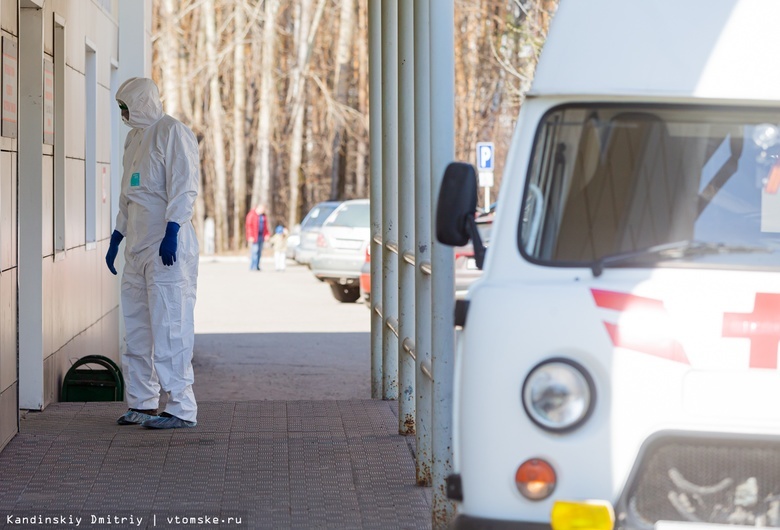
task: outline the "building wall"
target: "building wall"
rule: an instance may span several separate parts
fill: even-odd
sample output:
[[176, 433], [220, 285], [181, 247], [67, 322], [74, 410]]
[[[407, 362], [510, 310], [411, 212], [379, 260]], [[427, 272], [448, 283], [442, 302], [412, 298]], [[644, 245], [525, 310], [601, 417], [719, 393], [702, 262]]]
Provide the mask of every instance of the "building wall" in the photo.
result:
[[[108, 272], [104, 259], [114, 221], [116, 184], [121, 178], [120, 147], [127, 132], [121, 122], [113, 95], [123, 79], [132, 75], [143, 75], [147, 72], [123, 68], [120, 46], [120, 8], [118, 0], [33, 0], [42, 7], [43, 53], [40, 61], [19, 61], [19, 68], [44, 68], [44, 60], [53, 66], [53, 101], [54, 133], [42, 143], [41, 206], [42, 226], [41, 233], [26, 233], [19, 219], [17, 163], [18, 140], [0, 137], [0, 450], [17, 431], [19, 406], [25, 407], [16, 390], [25, 386], [25, 371], [16, 369], [21, 362], [43, 371], [43, 407], [59, 400], [63, 379], [71, 364], [85, 355], [104, 355], [119, 363], [120, 339], [119, 277]], [[18, 347], [19, 318], [17, 300], [25, 296], [23, 283], [18, 287], [19, 251], [15, 235], [21, 225], [18, 238], [41, 238], [42, 271], [40, 281], [43, 294], [40, 308], [42, 352], [30, 352]], [[0, 26], [3, 36], [19, 41], [17, 13], [21, 0], [1, 0], [0, 5]], [[133, 36], [124, 46], [144, 50], [150, 47], [150, 28], [122, 28]], [[139, 12], [131, 24], [150, 24], [150, 0], [139, 0], [121, 8]], [[141, 63], [150, 70], [149, 58], [144, 52]], [[129, 52], [127, 62], [137, 65], [138, 59]], [[65, 99], [57, 99], [61, 91]]]
[[[44, 52], [52, 62], [56, 53], [54, 42], [54, 13], [59, 16], [65, 27], [65, 86], [67, 103], [64, 110], [65, 130], [65, 195], [64, 252], [56, 252], [53, 235], [54, 215], [51, 201], [44, 201], [43, 274], [44, 305], [43, 309], [45, 405], [59, 400], [62, 381], [72, 362], [86, 355], [99, 354], [119, 361], [117, 329], [118, 311], [118, 279], [106, 270], [104, 259], [111, 231], [111, 136], [120, 133], [111, 129], [111, 112], [117, 112], [116, 104], [111, 102], [111, 78], [112, 60], [117, 61], [118, 24], [115, 13], [105, 10], [111, 3], [67, 0], [49, 0], [44, 5]], [[93, 47], [95, 56], [96, 126], [88, 127], [86, 123], [87, 41]], [[88, 242], [86, 234], [86, 204], [85, 191], [88, 177], [92, 179], [94, 190], [94, 242]], [[54, 198], [53, 156], [44, 153], [43, 193], [45, 198]], [[96, 168], [87, 174], [85, 156], [88, 141], [95, 146]]]
[[[17, 282], [18, 270], [17, 235], [17, 184], [16, 165], [17, 143], [16, 139], [0, 136], [0, 449], [17, 433], [18, 419], [17, 334]], [[15, 1], [2, 1], [0, 5], [0, 36], [9, 39], [14, 42], [18, 42], [18, 23], [16, 13], [17, 6]]]

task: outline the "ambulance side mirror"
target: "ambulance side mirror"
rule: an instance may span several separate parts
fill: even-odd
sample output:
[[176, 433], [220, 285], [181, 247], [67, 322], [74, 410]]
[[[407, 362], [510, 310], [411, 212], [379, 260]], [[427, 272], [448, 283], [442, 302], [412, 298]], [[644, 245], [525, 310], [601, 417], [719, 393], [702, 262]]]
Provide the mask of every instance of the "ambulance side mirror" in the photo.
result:
[[442, 181], [437, 202], [436, 217], [436, 238], [440, 243], [450, 246], [464, 246], [472, 239], [477, 267], [481, 269], [484, 260], [485, 248], [476, 227], [475, 219], [478, 193], [476, 172], [471, 164], [453, 162], [446, 168]]

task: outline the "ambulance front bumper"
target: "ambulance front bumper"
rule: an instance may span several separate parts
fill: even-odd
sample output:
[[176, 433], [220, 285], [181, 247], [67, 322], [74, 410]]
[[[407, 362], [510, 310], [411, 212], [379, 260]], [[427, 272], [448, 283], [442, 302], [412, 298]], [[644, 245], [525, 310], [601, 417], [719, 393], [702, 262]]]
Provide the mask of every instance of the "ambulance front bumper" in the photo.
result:
[[470, 516], [462, 514], [457, 516], [451, 527], [452, 530], [551, 530], [551, 525], [544, 523], [529, 522], [519, 521], [512, 521], [484, 518]]
[[[753, 527], [780, 528], [780, 436], [739, 433], [665, 431], [657, 433], [643, 445], [623, 492], [614, 507], [613, 522], [617, 530], [682, 530], [733, 529]], [[452, 529], [522, 529], [537, 530], [554, 528], [550, 523], [500, 520], [460, 514], [452, 525]], [[575, 528], [554, 517], [556, 528]], [[554, 505], [571, 503], [564, 499], [557, 499]], [[583, 490], [581, 498], [588, 498], [587, 490]], [[580, 499], [570, 499], [577, 505]], [[612, 505], [606, 499], [600, 502]]]

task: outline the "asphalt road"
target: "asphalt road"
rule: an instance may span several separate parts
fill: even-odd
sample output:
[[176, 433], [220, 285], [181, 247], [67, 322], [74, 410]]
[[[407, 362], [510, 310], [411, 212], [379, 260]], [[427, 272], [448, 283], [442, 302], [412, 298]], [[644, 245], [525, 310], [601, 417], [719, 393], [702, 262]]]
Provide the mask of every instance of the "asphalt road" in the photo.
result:
[[250, 271], [248, 258], [201, 258], [198, 280], [198, 294], [195, 312], [194, 392], [198, 401], [289, 400], [370, 399], [370, 313], [363, 303], [346, 304], [335, 301], [327, 284], [317, 281], [307, 268], [288, 261], [285, 272], [274, 272], [272, 259], [264, 258], [261, 271]]

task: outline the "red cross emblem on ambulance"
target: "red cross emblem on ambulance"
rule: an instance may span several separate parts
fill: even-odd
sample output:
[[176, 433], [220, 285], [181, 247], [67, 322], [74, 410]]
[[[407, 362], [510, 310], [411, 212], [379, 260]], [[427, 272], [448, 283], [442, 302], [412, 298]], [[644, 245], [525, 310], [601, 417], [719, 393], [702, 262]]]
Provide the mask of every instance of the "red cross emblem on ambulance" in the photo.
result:
[[746, 338], [750, 340], [750, 368], [760, 368], [777, 369], [778, 345], [780, 341], [780, 294], [770, 293], [756, 293], [754, 308], [752, 313], [724, 313], [723, 322], [723, 337], [734, 338]]
[[[780, 343], [780, 293], [756, 293], [753, 311], [749, 313], [739, 313], [727, 312], [723, 314], [722, 334], [723, 338], [744, 338], [750, 341], [749, 368], [778, 369], [778, 347]], [[604, 324], [614, 346], [624, 348], [686, 364], [690, 363], [682, 346], [673, 335], [667, 334], [672, 326], [666, 326], [667, 333], [660, 333], [656, 330], [645, 329], [643, 333], [638, 333], [619, 324], [604, 321]], [[640, 312], [645, 315], [653, 315], [657, 322], [671, 319], [662, 300], [658, 300], [625, 293], [591, 289], [597, 307], [619, 311], [624, 314], [632, 312]]]

